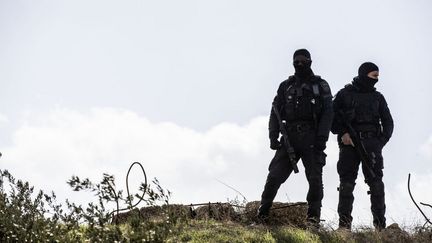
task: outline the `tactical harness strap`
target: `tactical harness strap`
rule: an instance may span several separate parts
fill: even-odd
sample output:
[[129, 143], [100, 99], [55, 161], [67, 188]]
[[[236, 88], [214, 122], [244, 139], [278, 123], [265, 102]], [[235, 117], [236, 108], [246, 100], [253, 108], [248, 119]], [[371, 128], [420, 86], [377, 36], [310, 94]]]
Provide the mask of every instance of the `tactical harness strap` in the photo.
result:
[[[364, 133], [364, 138], [380, 136], [382, 128], [381, 129], [379, 110], [379, 101], [378, 97], [380, 93], [376, 91], [371, 93], [358, 93], [353, 91], [358, 89], [352, 84], [348, 84], [344, 86], [350, 94], [345, 96], [344, 104], [346, 110], [350, 110], [354, 111], [355, 117], [353, 121], [353, 127], [360, 133]], [[370, 103], [371, 100], [375, 100], [375, 103]]]
[[[291, 114], [295, 114], [298, 115], [297, 109], [299, 109], [299, 105], [305, 106], [309, 106], [311, 110], [311, 114], [312, 118], [313, 126], [299, 126], [298, 124], [294, 124], [290, 130], [288, 127], [288, 130], [297, 131], [297, 132], [310, 130], [318, 127], [318, 116], [320, 115], [323, 103], [325, 98], [331, 97], [330, 89], [327, 83], [319, 76], [315, 75], [311, 80], [311, 84], [303, 83], [298, 87], [292, 87], [298, 81], [298, 77], [294, 76], [290, 76], [286, 81], [287, 82], [286, 95], [286, 103], [291, 105], [289, 109], [291, 109]], [[302, 97], [306, 96], [305, 95], [304, 90], [307, 88], [312, 95], [308, 95], [307, 100], [302, 100], [302, 103], [300, 102]], [[300, 117], [301, 119], [305, 117]]]

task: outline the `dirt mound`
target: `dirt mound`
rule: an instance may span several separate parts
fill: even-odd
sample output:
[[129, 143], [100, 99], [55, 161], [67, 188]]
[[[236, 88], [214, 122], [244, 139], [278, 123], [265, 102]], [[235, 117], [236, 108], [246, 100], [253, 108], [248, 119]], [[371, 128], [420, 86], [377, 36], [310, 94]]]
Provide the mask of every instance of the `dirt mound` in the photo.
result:
[[238, 221], [240, 216], [229, 203], [217, 203], [215, 204], [211, 204], [199, 207], [194, 210], [195, 214], [194, 218], [203, 220], [209, 219], [213, 219], [223, 221]]
[[[257, 221], [256, 215], [260, 202], [258, 201], [254, 201], [246, 204], [245, 208], [234, 208], [230, 203], [210, 203], [207, 205], [202, 205], [194, 209], [193, 207], [186, 205], [181, 205], [177, 204], [158, 206], [150, 206], [121, 213], [114, 215], [112, 222], [115, 223], [125, 223], [132, 217], [138, 217], [143, 220], [150, 220], [154, 221], [163, 220], [166, 216], [188, 219], [195, 219], [204, 220], [213, 219], [219, 221], [231, 221], [249, 224]], [[296, 227], [305, 228], [306, 226], [306, 222], [307, 204], [303, 202], [299, 203], [288, 203], [274, 202], [268, 219], [266, 223], [270, 225], [291, 225]]]
[[397, 223], [393, 223], [383, 230], [381, 231], [381, 235], [384, 242], [408, 242], [410, 239], [410, 235], [405, 231], [401, 229]]
[[[306, 226], [307, 207], [307, 203], [303, 202], [293, 203], [288, 203], [274, 202], [272, 207], [270, 210], [270, 214], [268, 220], [265, 222], [270, 225], [290, 225], [301, 228], [305, 228]], [[245, 214], [248, 222], [255, 222], [257, 219], [256, 215], [260, 202], [258, 201], [253, 201], [246, 204], [246, 210]]]

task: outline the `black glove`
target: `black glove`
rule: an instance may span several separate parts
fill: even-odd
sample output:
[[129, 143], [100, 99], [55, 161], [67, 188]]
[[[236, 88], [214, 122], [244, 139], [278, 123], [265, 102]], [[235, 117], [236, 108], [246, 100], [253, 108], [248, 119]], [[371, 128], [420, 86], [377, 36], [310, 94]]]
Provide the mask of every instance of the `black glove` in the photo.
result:
[[277, 138], [274, 138], [270, 139], [270, 148], [273, 150], [277, 150], [281, 148], [282, 146], [282, 145], [278, 140]]
[[314, 146], [317, 151], [324, 151], [326, 147], [327, 138], [322, 136], [319, 136], [315, 138], [315, 141]]

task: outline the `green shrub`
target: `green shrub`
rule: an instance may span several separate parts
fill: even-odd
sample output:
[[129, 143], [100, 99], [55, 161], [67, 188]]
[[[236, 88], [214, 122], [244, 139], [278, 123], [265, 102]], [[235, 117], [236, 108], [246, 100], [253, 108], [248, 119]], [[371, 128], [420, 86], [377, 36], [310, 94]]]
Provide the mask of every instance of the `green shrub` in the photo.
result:
[[[85, 190], [94, 192], [97, 198], [97, 202], [91, 202], [85, 207], [66, 200], [65, 205], [57, 203], [55, 193], [45, 194], [42, 190], [35, 194], [34, 189], [28, 182], [17, 180], [6, 170], [0, 170], [0, 242], [83, 242], [87, 241], [94, 242], [124, 242], [138, 239], [142, 242], [162, 242], [173, 232], [172, 228], [176, 225], [179, 218], [172, 216], [170, 217], [168, 212], [163, 212], [163, 217], [161, 222], [142, 221], [139, 217], [132, 217], [128, 222], [127, 227], [111, 223], [113, 216], [119, 210], [114, 211], [107, 209], [107, 203], [115, 203], [118, 209], [119, 205], [126, 204], [127, 211], [131, 209], [133, 196], [123, 197], [122, 191], [116, 191], [114, 177], [105, 173], [101, 182], [96, 184], [87, 179], [82, 180], [75, 175], [67, 182], [75, 192]], [[145, 199], [142, 195], [134, 195], [148, 205], [155, 205], [159, 203], [168, 204], [170, 195], [170, 191], [165, 191], [160, 185], [158, 179], [153, 179], [153, 187], [143, 184], [140, 189], [146, 195]]]
[[[0, 242], [231, 242], [254, 242], [258, 243], [295, 242], [394, 242], [432, 242], [432, 229], [428, 227], [417, 227], [410, 234], [403, 230], [396, 224], [391, 225], [381, 232], [377, 232], [370, 228], [358, 229], [352, 232], [323, 229], [313, 232], [290, 226], [260, 225], [250, 226], [248, 220], [239, 220], [235, 217], [216, 217], [212, 219], [205, 217], [199, 220], [191, 218], [187, 206], [169, 204], [170, 192], [162, 188], [158, 180], [154, 179], [150, 185], [142, 184], [140, 188], [140, 195], [128, 195], [124, 196], [122, 191], [116, 190], [115, 181], [113, 176], [105, 174], [99, 183], [94, 183], [87, 179], [82, 180], [74, 175], [68, 182], [74, 191], [92, 191], [96, 196], [96, 200], [84, 206], [66, 200], [64, 204], [58, 203], [54, 191], [47, 195], [42, 191], [35, 192], [34, 188], [27, 182], [15, 179], [7, 170], [0, 170]], [[134, 208], [137, 203], [133, 203], [134, 199], [144, 202], [148, 206], [140, 209]], [[220, 207], [225, 210], [231, 214], [235, 212], [228, 207]], [[128, 212], [119, 214], [123, 205]], [[116, 210], [111, 210], [112, 205], [116, 205]], [[247, 217], [247, 213], [243, 213], [243, 217]]]

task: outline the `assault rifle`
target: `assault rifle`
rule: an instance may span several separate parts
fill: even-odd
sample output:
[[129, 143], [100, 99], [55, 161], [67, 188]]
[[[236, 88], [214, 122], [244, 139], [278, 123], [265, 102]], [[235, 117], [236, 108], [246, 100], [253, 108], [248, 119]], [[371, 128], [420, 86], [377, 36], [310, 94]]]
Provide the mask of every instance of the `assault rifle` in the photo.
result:
[[362, 162], [373, 178], [377, 177], [376, 176], [376, 175], [372, 168], [373, 168], [376, 163], [375, 158], [376, 157], [374, 152], [368, 153], [364, 145], [362, 140], [358, 135], [354, 128], [352, 126], [346, 115], [341, 111], [339, 112], [341, 115], [343, 121], [348, 129], [348, 132], [354, 145], [354, 147], [357, 153], [360, 157]]
[[300, 172], [297, 166], [297, 162], [295, 153], [294, 149], [291, 145], [289, 140], [288, 135], [286, 128], [286, 121], [281, 119], [280, 113], [279, 112], [275, 105], [273, 103], [272, 107], [278, 121], [280, 129], [284, 143], [284, 146], [288, 154], [288, 158], [295, 174], [296, 173]]

